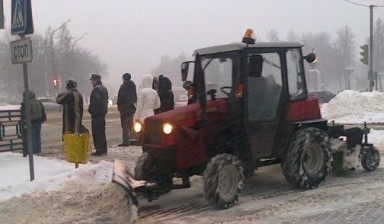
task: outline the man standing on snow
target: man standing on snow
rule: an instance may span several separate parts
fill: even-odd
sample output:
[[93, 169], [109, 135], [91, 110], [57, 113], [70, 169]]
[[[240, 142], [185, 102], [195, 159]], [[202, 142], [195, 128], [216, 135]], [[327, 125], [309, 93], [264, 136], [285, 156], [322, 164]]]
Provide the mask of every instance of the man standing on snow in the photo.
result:
[[[26, 123], [26, 113], [27, 113], [25, 104], [28, 103], [29, 105], [29, 109], [31, 118], [32, 144], [32, 149], [33, 153], [41, 153], [41, 131], [42, 123], [47, 120], [44, 105], [40, 101], [36, 99], [34, 91], [29, 90], [29, 91], [23, 93], [23, 101], [21, 104], [21, 118], [25, 125]], [[27, 132], [26, 126], [23, 133], [23, 156], [26, 157], [28, 153]]]
[[94, 145], [96, 152], [92, 153], [92, 155], [97, 156], [101, 156], [107, 154], [107, 144], [105, 130], [105, 117], [107, 113], [108, 107], [108, 92], [106, 88], [101, 81], [101, 76], [98, 74], [92, 74], [91, 78], [90, 78], [92, 86], [94, 87], [91, 93], [89, 106], [88, 111], [91, 115], [91, 123], [92, 133]]
[[133, 120], [133, 116], [136, 110], [135, 104], [137, 101], [136, 87], [135, 83], [131, 80], [131, 76], [129, 73], [125, 73], [122, 78], [123, 78], [123, 83], [120, 87], [118, 94], [117, 102], [117, 106], [120, 113], [120, 117], [122, 130], [122, 134], [123, 142], [117, 146], [130, 146], [130, 133], [132, 126]]
[[70, 79], [66, 83], [66, 87], [67, 91], [60, 93], [56, 98], [56, 102], [63, 105], [63, 134], [67, 132], [79, 134], [81, 131], [80, 129], [82, 124], [83, 110], [83, 97], [77, 89], [77, 81]]

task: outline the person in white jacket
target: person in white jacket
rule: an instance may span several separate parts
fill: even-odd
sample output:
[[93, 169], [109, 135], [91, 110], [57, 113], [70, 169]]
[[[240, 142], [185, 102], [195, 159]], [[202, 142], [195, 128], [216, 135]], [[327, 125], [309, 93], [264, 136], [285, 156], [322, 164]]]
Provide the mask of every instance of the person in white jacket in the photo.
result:
[[148, 75], [144, 75], [142, 79], [141, 89], [138, 94], [138, 96], [136, 110], [134, 117], [134, 121], [138, 120], [143, 124], [145, 118], [154, 115], [154, 110], [160, 108], [161, 104], [161, 102], [158, 94], [157, 91], [152, 88], [153, 80], [153, 76], [149, 74]]

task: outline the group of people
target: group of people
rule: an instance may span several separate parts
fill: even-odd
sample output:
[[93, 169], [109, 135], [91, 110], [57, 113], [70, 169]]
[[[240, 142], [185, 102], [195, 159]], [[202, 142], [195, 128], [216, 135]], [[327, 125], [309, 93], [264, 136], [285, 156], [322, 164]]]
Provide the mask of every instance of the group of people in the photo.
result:
[[[162, 75], [155, 77], [151, 75], [144, 75], [142, 81], [141, 88], [137, 94], [136, 89], [136, 84], [131, 80], [131, 76], [128, 72], [122, 75], [123, 82], [119, 89], [117, 102], [117, 106], [120, 113], [120, 117], [122, 130], [122, 143], [117, 146], [129, 146], [133, 121], [138, 121], [142, 123], [146, 117], [174, 109], [174, 98], [172, 90], [172, 83], [168, 78]], [[102, 83], [100, 74], [92, 74], [90, 80], [93, 87], [90, 97], [90, 101], [88, 111], [91, 116], [91, 127], [93, 140], [95, 151], [91, 155], [98, 156], [106, 155], [108, 150], [105, 130], [106, 123], [105, 118], [108, 111], [108, 90]], [[66, 83], [66, 91], [59, 93], [56, 98], [56, 102], [63, 105], [63, 124], [62, 132], [79, 134], [88, 130], [82, 125], [83, 111], [83, 99], [82, 95], [77, 88], [77, 82], [70, 78]], [[37, 153], [41, 152], [41, 124], [46, 121], [45, 109], [42, 103], [35, 98], [35, 94], [31, 91], [27, 93], [24, 93], [24, 99], [28, 98], [32, 127], [32, 145], [33, 153]], [[22, 114], [25, 114], [25, 99], [21, 107]], [[23, 155], [27, 155], [26, 146]]]
[[162, 75], [158, 77], [154, 77], [151, 75], [143, 75], [140, 91], [137, 95], [136, 90], [136, 84], [131, 80], [131, 76], [128, 72], [123, 75], [123, 83], [120, 87], [118, 94], [117, 104], [121, 120], [121, 126], [123, 130], [123, 142], [117, 146], [129, 146], [133, 121], [138, 121], [142, 124], [146, 117], [174, 109], [174, 98], [171, 81], [166, 77]]

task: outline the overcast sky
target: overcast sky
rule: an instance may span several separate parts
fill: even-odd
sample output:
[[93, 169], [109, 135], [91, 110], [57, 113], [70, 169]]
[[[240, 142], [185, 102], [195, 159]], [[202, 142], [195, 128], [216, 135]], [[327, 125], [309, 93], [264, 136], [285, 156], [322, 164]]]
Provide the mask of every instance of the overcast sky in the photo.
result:
[[[285, 39], [289, 30], [294, 30], [297, 34], [313, 32], [327, 32], [334, 37], [337, 30], [348, 24], [356, 36], [356, 46], [361, 46], [369, 34], [369, 8], [352, 4], [342, 0], [196, 0], [60, 0], [32, 0], [34, 24], [36, 33], [44, 33], [49, 25], [54, 29], [69, 19], [68, 27], [73, 37], [79, 37], [86, 33], [85, 37], [79, 41], [78, 45], [93, 51], [100, 59], [108, 64], [108, 70], [111, 78], [121, 81], [121, 75], [125, 72], [131, 72], [136, 80], [143, 74], [148, 73], [159, 64], [161, 56], [166, 55], [174, 57], [183, 52], [190, 56], [195, 48], [240, 41], [246, 28], [252, 28], [259, 39], [267, 40], [266, 35], [271, 29], [277, 29], [280, 39]], [[4, 8], [7, 21], [6, 27], [10, 26], [10, 7], [11, 0], [4, 0]], [[350, 0], [360, 4], [384, 5], [384, 0]], [[374, 9], [374, 20], [380, 17], [384, 20], [384, 7]]]

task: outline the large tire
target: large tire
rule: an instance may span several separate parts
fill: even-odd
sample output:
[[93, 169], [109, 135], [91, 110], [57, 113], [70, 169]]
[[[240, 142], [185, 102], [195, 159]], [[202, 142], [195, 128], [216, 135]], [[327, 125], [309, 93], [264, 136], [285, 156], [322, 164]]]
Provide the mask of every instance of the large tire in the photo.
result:
[[209, 203], [214, 207], [218, 209], [222, 209], [231, 207], [238, 199], [238, 193], [242, 190], [244, 177], [243, 174], [243, 169], [239, 160], [234, 156], [230, 154], [220, 154], [211, 159], [212, 160], [208, 163], [203, 175], [204, 179], [204, 189], [206, 198]]
[[317, 128], [309, 127], [297, 131], [294, 135], [288, 149], [286, 156], [281, 165], [284, 174], [289, 183], [300, 189], [309, 189], [316, 188], [324, 181], [331, 169], [332, 155], [331, 156], [330, 142], [329, 138], [325, 132]]
[[369, 149], [365, 150], [365, 152], [361, 154], [361, 164], [365, 171], [371, 172], [372, 171], [376, 170], [380, 163], [380, 154], [378, 150], [374, 147], [373, 149]]

